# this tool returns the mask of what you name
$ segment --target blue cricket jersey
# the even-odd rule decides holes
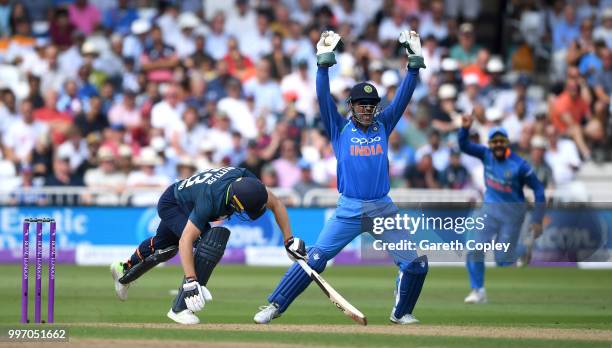
[[[418,69],[409,69],[407,74],[401,83],[392,102],[380,112],[374,122],[365,132],[358,128],[352,121],[340,115],[330,93],[328,67],[318,67],[316,82],[316,89],[319,102],[321,117],[331,141],[337,160],[337,168],[338,190],[343,197],[360,200],[375,200],[385,197],[390,190],[388,152],[388,137],[400,119],[410,99],[418,81]]]
[[[492,150],[485,146],[471,142],[469,139],[469,130],[462,127],[459,131],[459,148],[465,153],[478,158],[483,162],[485,173],[485,183],[486,189],[484,197],[484,203],[524,203],[525,201],[523,190],[524,185],[529,186],[534,192],[536,204],[536,208],[532,217],[533,222],[541,222],[543,215],[543,206],[545,202],[545,192],[542,184],[529,164],[522,158],[512,152],[503,160],[498,160],[494,155]]]

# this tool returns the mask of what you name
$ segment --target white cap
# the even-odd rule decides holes
[[[95,44],[92,42],[88,40],[83,43],[81,49],[82,54],[98,54],[99,52]]]
[[[382,74],[381,81],[384,87],[397,86],[399,83],[399,79],[398,75],[395,71],[391,70],[387,70]]]
[[[133,152],[130,146],[123,144],[119,146],[118,153],[121,158],[122,157],[131,157],[133,153]]]
[[[112,160],[114,157],[112,150],[108,147],[107,146],[104,146],[100,147],[97,153],[97,156],[99,160]]]
[[[486,66],[486,70],[489,72],[494,73],[500,73],[504,71],[504,64],[500,57],[494,56],[489,59],[489,60]]]
[[[444,58],[441,63],[441,70],[444,71],[456,71],[459,69],[459,65],[456,59],[450,58],[446,57],[448,58]]]
[[[200,24],[200,20],[194,13],[190,12],[185,12],[178,16],[178,25],[181,29],[190,28],[195,28],[199,26]]]
[[[161,162],[161,161],[154,149],[150,147],[145,147],[141,149],[141,150],[135,161],[137,165],[144,166],[154,166],[162,163]]]
[[[151,25],[148,19],[138,19],[131,23],[131,30],[132,34],[137,35],[143,34],[146,33],[151,30]]]
[[[57,152],[57,158],[60,159],[65,160],[69,160],[72,156],[73,152],[72,151],[69,147],[65,146],[59,146]]]
[[[457,91],[454,85],[447,83],[442,85],[441,85],[438,91],[438,95],[439,99],[443,100],[444,99],[452,99],[456,97],[457,93]]]
[[[548,145],[548,142],[546,138],[540,135],[537,135],[532,138],[530,143],[532,148],[537,148],[546,149]]]
[[[495,122],[502,119],[504,115],[501,109],[493,107],[486,109],[486,118],[488,121]]]
[[[160,152],[165,150],[167,144],[166,140],[162,137],[160,136],[156,136],[151,139],[151,143],[150,144],[151,148],[157,152]]]
[[[466,74],[463,78],[463,82],[465,86],[474,85],[478,85],[479,83],[479,78],[477,74],[471,73],[470,74]]]

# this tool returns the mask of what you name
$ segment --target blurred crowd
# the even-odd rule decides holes
[[[229,165],[249,168],[268,186],[294,189],[301,195],[313,188],[335,188],[336,159],[319,117],[315,90],[316,44],[322,31],[331,28],[343,37],[344,46],[330,72],[332,93],[342,114],[347,112],[345,101],[352,84],[366,80],[374,84],[386,105],[406,72],[406,56],[396,43],[400,31],[410,29],[420,32],[426,68],[404,116],[390,138],[389,163],[393,187],[465,189],[484,187],[481,162],[457,151],[456,132],[463,114],[475,117],[471,140],[485,144],[487,129],[500,124],[507,128],[513,149],[530,161],[547,188],[572,182],[583,161],[610,161],[610,99],[612,91],[612,1],[492,1],[493,15],[483,16],[487,3],[477,0],[246,0],[214,1],[62,0],[25,2],[0,0],[0,191],[35,186],[84,186],[116,193],[142,188],[163,188],[175,180],[190,176],[195,170]],[[498,30],[497,52],[479,39],[484,31]],[[15,196],[15,203],[28,203],[38,197]]]

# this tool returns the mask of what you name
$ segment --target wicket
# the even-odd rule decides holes
[[[44,218],[26,218],[23,222],[22,277],[22,304],[21,323],[29,323],[28,314],[28,294],[29,278],[28,274],[29,268],[29,237],[30,223],[36,223],[36,249],[35,260],[36,264],[35,273],[35,306],[34,323],[41,323],[42,289],[42,273],[43,261],[42,252],[43,240],[42,235],[44,223],[49,223],[49,245],[48,300],[47,323],[54,323],[54,302],[56,247],[56,223],[54,219]]]

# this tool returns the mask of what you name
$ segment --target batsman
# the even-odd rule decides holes
[[[312,269],[320,273],[325,269],[327,262],[335,257],[346,245],[363,232],[372,232],[362,228],[362,214],[369,208],[394,206],[388,195],[390,188],[388,154],[388,138],[404,112],[417,84],[419,69],[425,67],[418,34],[413,31],[402,31],[399,36],[399,44],[405,48],[408,55],[408,70],[392,102],[384,110],[380,110],[378,105],[381,99],[374,85],[366,82],[357,83],[352,89],[348,101],[349,117],[340,115],[330,93],[329,68],[335,64],[335,50],[341,42],[341,36],[331,31],[322,32],[317,45],[317,69],[316,89],[321,116],[337,157],[337,168],[338,188],[340,195],[335,213],[326,223],[316,242],[308,251],[308,263]],[[390,319],[393,323],[406,324],[419,322],[412,313],[422,288],[428,269],[427,257],[419,257],[413,252],[392,252],[391,255],[399,269],[396,285],[396,296]],[[293,264],[286,273],[268,299],[269,304],[263,307],[253,318],[256,323],[265,324],[282,315],[293,301],[307,288],[311,280],[298,264]],[[383,233],[375,236],[388,243],[394,234]]]
[[[211,227],[210,222],[224,220],[235,214],[242,219],[255,220],[262,216],[268,208],[272,211],[285,239],[285,247],[291,260],[307,259],[304,242],[298,238],[293,238],[287,212],[283,203],[258,180],[254,174],[243,168],[223,167],[201,171],[188,178],[170,185],[160,197],[157,207],[160,223],[154,236],[143,241],[126,262],[114,262],[110,267],[117,294],[120,300],[126,301],[130,284],[158,264],[168,260],[179,253],[184,274],[183,282],[167,316],[176,322],[182,324],[198,324],[200,319],[194,313],[203,309],[206,302],[213,299],[206,285],[215,267],[222,258],[231,232],[226,227]]]

